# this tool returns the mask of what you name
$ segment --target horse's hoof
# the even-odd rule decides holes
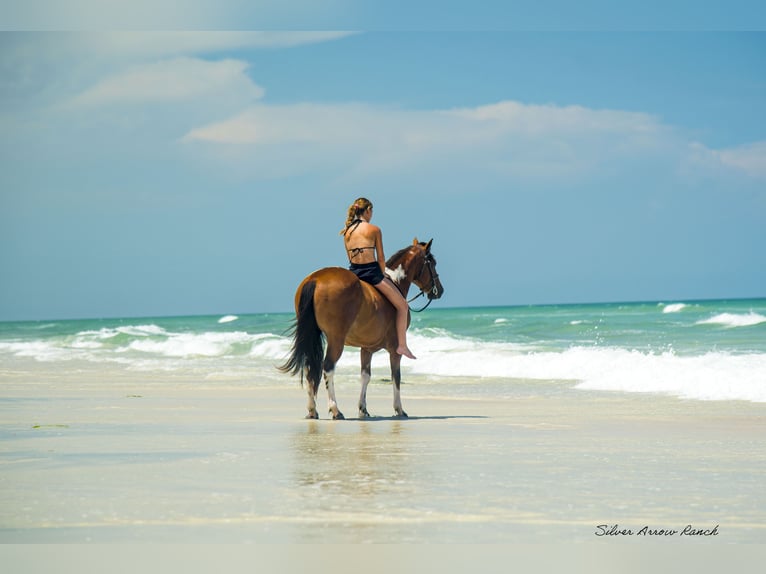
[[[339,411],[335,414],[333,416],[333,420],[345,420],[345,418],[343,414]]]
[[[359,418],[370,418],[371,415],[369,413],[366,408],[362,409],[359,409]]]
[[[402,410],[396,413],[396,416],[402,418],[408,418],[408,414]]]
[[[318,419],[318,413],[315,411],[310,411],[306,416],[305,418],[308,419]]]

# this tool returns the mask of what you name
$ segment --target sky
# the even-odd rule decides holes
[[[766,296],[766,33],[741,29],[733,15],[730,30],[587,28],[583,25],[497,29],[480,20],[459,30],[445,26],[354,26],[289,32],[276,23],[259,31],[127,31],[24,32],[24,14],[16,14],[0,34],[0,320],[235,314],[291,311],[294,291],[303,276],[322,266],[348,265],[339,233],[348,205],[360,195],[372,199],[388,255],[418,239],[431,240],[445,291],[442,307],[622,301],[675,301]]]

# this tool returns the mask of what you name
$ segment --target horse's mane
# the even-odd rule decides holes
[[[410,245],[398,251],[387,260],[386,266],[391,269],[395,268],[398,261],[404,257],[407,252],[411,249],[412,245]],[[420,243],[421,246],[425,246],[425,243],[421,242]]]

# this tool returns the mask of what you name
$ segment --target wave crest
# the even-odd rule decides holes
[[[710,400],[743,400],[766,402],[766,353],[761,345],[746,352],[726,352],[715,346],[695,347],[687,354],[682,350],[676,353],[663,343],[663,353],[647,345],[639,350],[622,345],[594,341],[532,337],[520,339],[529,342],[489,341],[457,334],[441,327],[423,327],[410,330],[410,344],[420,358],[416,361],[404,361],[404,377],[439,378],[441,384],[458,377],[474,380],[488,378],[571,381],[577,388],[610,391],[664,393],[686,398]],[[0,341],[0,352],[47,362],[79,360],[124,364],[130,369],[201,370],[210,374],[234,373],[248,380],[255,372],[260,377],[277,376],[273,366],[283,361],[289,353],[291,340],[287,337],[265,332],[230,331],[212,326],[208,322],[199,330],[187,330],[186,326],[164,328],[153,324],[111,327],[43,338]],[[727,329],[766,323],[766,317],[752,311],[748,313],[721,313],[698,322],[705,325],[720,325]],[[359,351],[349,347],[344,353],[342,367],[348,374],[358,373]],[[388,355],[381,351],[373,356],[373,369],[388,373]],[[693,337],[708,335],[716,341],[725,339],[717,329],[693,328]],[[591,322],[568,315],[561,322],[567,326]],[[730,333],[735,339],[761,335],[758,331]],[[686,312],[685,330],[698,316]]]
[[[407,365],[409,372],[423,375],[476,378],[490,377],[520,379],[573,381],[579,389],[632,392],[662,393],[685,398],[704,400],[745,400],[766,403],[766,353],[739,354],[713,351],[701,355],[683,356],[670,351],[659,353],[614,347],[590,347],[578,346],[556,351],[503,343],[481,343],[455,339],[450,344],[443,340],[433,347],[428,340],[415,339],[412,347],[422,350],[417,361]]]
[[[757,325],[766,322],[766,317],[757,313],[751,312],[746,314],[742,314],[722,313],[705,320],[698,321],[696,325],[705,325],[709,324],[716,325],[720,325],[731,328],[738,327],[745,327]]]
[[[172,332],[156,325],[137,325],[82,331],[73,335],[40,340],[0,342],[0,351],[5,351],[21,357],[30,357],[43,362],[77,360],[129,363],[150,359],[179,358],[223,358],[240,356],[276,359],[282,358],[289,349],[289,341],[283,337],[270,334],[251,334],[243,331],[223,332]]]
[[[684,303],[674,303],[672,304],[668,304],[663,307],[663,313],[676,313],[681,312],[688,305]]]

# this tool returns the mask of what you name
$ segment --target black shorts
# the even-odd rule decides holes
[[[382,271],[378,262],[370,262],[372,263],[358,264],[352,263],[349,268],[359,279],[375,286],[385,279]]]

